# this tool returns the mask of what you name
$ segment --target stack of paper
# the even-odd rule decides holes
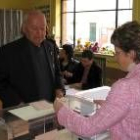
[[[9,110],[9,112],[18,117],[26,121],[41,117],[51,114],[53,114],[54,113],[53,104],[51,104],[45,101],[37,101],[39,102],[34,102],[27,106],[15,109]]]
[[[30,106],[34,107],[35,109],[40,110],[52,109],[53,108],[53,104],[48,102],[44,100],[40,101],[30,103]]]
[[[66,85],[65,87],[66,93],[66,95],[74,95],[78,92],[80,91],[80,90],[73,88],[70,87],[70,85]]]
[[[78,93],[72,94],[67,95],[67,97],[69,100],[68,104],[70,108],[76,111],[76,112],[80,112],[83,115],[89,115],[95,112],[97,108],[97,105],[92,102],[95,100],[105,100],[110,90],[110,87],[106,86],[102,86],[104,87],[100,87],[87,90],[76,92]]]
[[[106,86],[102,86],[102,87],[95,88],[87,90],[76,92],[78,93],[73,94],[69,94],[68,97],[70,96],[78,98],[89,101],[89,102],[93,102],[93,100],[105,100],[110,90],[110,87]]]

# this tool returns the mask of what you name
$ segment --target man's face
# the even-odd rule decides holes
[[[91,65],[93,61],[93,59],[89,60],[91,59],[85,58],[81,58],[81,62],[83,66],[83,67],[87,67],[91,66]]]
[[[61,60],[62,58],[62,60],[65,59],[67,57],[66,52],[63,48],[60,52],[59,56]]]
[[[44,15],[35,15],[37,16],[32,16],[28,17],[28,19],[23,29],[23,31],[26,37],[35,45],[39,47],[41,43],[45,38],[46,34],[46,21]]]

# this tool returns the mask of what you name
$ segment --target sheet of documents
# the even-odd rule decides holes
[[[83,99],[83,100],[87,100],[91,102],[93,102],[93,100],[105,100],[110,90],[110,87],[108,86],[101,86],[103,87],[99,87],[87,90],[77,92],[76,94],[69,94],[69,96],[71,96]]]
[[[74,95],[79,92],[79,90],[72,88],[70,88],[66,90],[66,95]]]
[[[34,107],[36,109],[41,110],[52,109],[53,108],[53,104],[48,102],[44,100],[40,101],[30,103],[30,105]]]
[[[65,85],[66,95],[74,95],[81,90],[73,88],[72,89],[71,85]]]
[[[30,103],[32,104],[24,107],[23,107],[15,109],[9,110],[9,112],[18,117],[26,121],[41,117],[54,113],[53,105],[51,103],[51,106],[48,102],[49,105],[48,106],[46,102],[45,106],[44,103],[41,102],[41,105],[40,102],[33,102],[35,103]],[[45,108],[46,106],[46,110]]]

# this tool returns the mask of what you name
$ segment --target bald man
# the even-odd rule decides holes
[[[60,98],[64,96],[64,88],[60,71],[57,55],[57,47],[55,41],[50,40],[45,38],[46,34],[46,29],[47,25],[45,15],[39,11],[31,11],[25,15],[22,26],[21,30],[22,30],[23,37],[6,45],[1,47],[0,54],[0,99],[2,100],[4,108],[20,104],[22,102],[27,103],[43,99],[53,102],[56,96]]]

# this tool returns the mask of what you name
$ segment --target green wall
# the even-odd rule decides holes
[[[12,9],[10,8],[15,9],[29,9],[30,5],[30,0],[0,0],[0,9],[4,9],[2,8],[8,9]]]
[[[0,0],[0,9],[20,9],[25,11],[46,5],[50,5],[51,6],[50,11],[51,9],[50,18],[50,30],[52,34],[54,28],[55,30],[55,37],[60,36],[60,0]]]

